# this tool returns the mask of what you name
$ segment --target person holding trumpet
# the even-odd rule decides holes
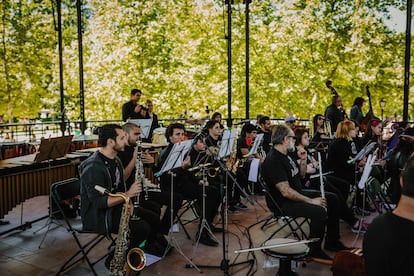
[[[296,137],[291,129],[285,125],[278,125],[273,129],[272,136],[272,141],[273,147],[266,157],[262,167],[262,176],[268,187],[271,194],[286,215],[296,217],[304,217],[310,219],[310,231],[309,238],[319,238],[318,242],[310,244],[310,256],[316,261],[327,263],[333,260],[322,250],[321,246],[325,233],[326,226],[325,248],[334,249],[337,251],[347,249],[340,240],[339,229],[339,221],[338,200],[336,195],[328,192],[324,193],[326,198],[321,197],[320,191],[314,190],[303,190],[300,179],[300,175],[306,173],[307,165],[307,152],[303,149],[297,151],[300,158],[297,162],[289,155],[295,151],[295,141]]]

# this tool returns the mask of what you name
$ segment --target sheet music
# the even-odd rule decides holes
[[[368,157],[364,167],[363,173],[359,182],[358,185],[359,188],[362,189],[364,188],[366,182],[367,182],[370,175],[372,169],[372,165],[374,164],[376,157],[376,155],[374,154],[370,154]]]
[[[259,169],[260,159],[256,158],[253,158],[251,161],[249,173],[248,177],[248,181],[255,182],[257,182]]]
[[[128,122],[133,123],[140,127],[141,131],[141,133],[140,137],[143,138],[148,138],[152,123],[152,118],[148,118],[150,119],[129,119]]]
[[[179,143],[175,143],[161,169],[156,175],[160,175],[165,172],[169,171],[182,165],[184,158],[184,156],[188,151],[191,148],[193,140],[189,140],[183,141]]]
[[[254,155],[258,152],[258,148],[261,144],[264,136],[264,133],[260,133],[259,135],[258,133],[253,143],[253,145],[248,154],[249,156],[253,156]]]
[[[237,130],[224,130],[221,142],[220,150],[218,154],[218,158],[222,158],[230,155],[232,151],[235,139],[236,139],[237,135]]]

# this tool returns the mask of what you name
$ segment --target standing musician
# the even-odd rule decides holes
[[[158,116],[153,111],[153,102],[149,99],[147,99],[146,102],[147,113],[147,117],[151,118],[152,120],[152,122],[150,130],[147,138],[148,142],[151,142],[153,137],[153,130],[160,127],[158,120]]]
[[[122,163],[117,156],[118,152],[123,151],[127,142],[125,134],[120,125],[112,124],[107,124],[99,128],[98,133],[99,136],[98,143],[101,148],[81,163],[79,170],[80,174],[81,216],[84,230],[96,232],[102,234],[110,235],[112,233],[118,233],[120,223],[121,213],[124,201],[121,197],[114,197],[100,194],[95,188],[95,184],[101,186],[113,193],[122,193],[129,198],[136,197],[142,190],[142,186],[139,180],[135,182],[127,189],[124,179]],[[129,220],[130,238],[129,248],[136,248],[145,240],[149,237],[151,226],[143,219],[139,220]],[[108,269],[110,262],[114,256],[112,252],[104,262]],[[132,211],[133,207],[131,203],[129,207]]]
[[[262,167],[262,175],[269,188],[270,193],[279,204],[286,215],[297,217],[305,217],[310,219],[310,238],[319,238],[318,242],[310,244],[310,256],[316,260],[333,260],[321,249],[321,245],[325,232],[325,226],[327,229],[326,234],[325,247],[342,250],[347,248],[339,241],[339,220],[338,199],[333,193],[325,192],[326,199],[321,197],[319,191],[311,190],[303,190],[300,181],[300,174],[306,171],[307,155],[306,151],[301,151],[299,164],[290,157],[289,152],[295,152],[295,136],[293,131],[285,125],[278,125],[273,129],[272,136],[272,141],[273,147],[267,155]]]
[[[338,95],[337,94],[332,96],[332,101],[331,105],[328,106],[325,111],[325,116],[330,122],[332,131],[336,132],[336,131],[338,124],[346,118],[346,114],[343,108],[342,103],[342,98]]]
[[[141,217],[143,212],[146,213],[150,212],[157,215],[158,220],[158,224],[153,223],[151,234],[146,245],[148,251],[158,256],[162,256],[167,245],[167,241],[163,235],[167,235],[170,227],[170,194],[166,192],[156,191],[148,191],[148,187],[144,186],[143,191],[140,195],[139,203],[141,208],[139,208],[138,216]],[[135,181],[136,169],[137,171],[136,165],[138,154],[141,154],[142,163],[153,163],[154,161],[153,157],[149,154],[148,150],[144,151],[138,146],[137,142],[140,138],[141,130],[136,124],[130,123],[126,123],[122,127],[126,134],[127,138],[127,144],[124,151],[117,153],[124,167],[124,174],[127,187]],[[182,196],[177,193],[174,197],[174,217],[182,204]],[[165,212],[160,219],[161,206],[167,206]],[[159,221],[161,218],[161,224]]]
[[[362,107],[364,103],[364,99],[361,97],[357,97],[356,99],[355,97],[354,103],[351,109],[350,114],[350,119],[353,120],[357,121],[360,125],[361,124],[363,119],[364,119],[364,116],[362,112]]]
[[[138,103],[141,97],[142,93],[142,91],[138,89],[132,89],[131,92],[130,97],[130,101],[129,101],[122,106],[122,119],[125,123],[128,119],[139,119],[146,118],[141,115],[141,110],[143,106],[139,104]]]
[[[189,175],[187,169],[191,168],[191,157],[187,155],[181,167],[173,170],[174,174],[173,179],[175,192],[181,194],[186,199],[196,199],[200,202],[202,202],[203,196],[203,191],[202,187],[198,181],[194,182]],[[174,144],[182,141],[185,134],[185,128],[183,124],[179,123],[172,123],[167,128],[165,134],[169,144],[166,148],[161,151],[158,161],[158,167],[162,168],[163,165],[172,149]],[[219,202],[219,192],[217,189],[207,186],[206,189],[206,210],[205,217],[212,231],[216,232],[220,230],[212,225],[215,216],[217,212],[217,202]],[[196,240],[199,238],[200,243],[210,246],[218,246],[217,241],[210,236],[209,232],[203,229],[203,231],[197,231]],[[171,180],[171,175],[168,173],[164,173],[160,178],[161,187],[162,191],[170,192]],[[200,221],[199,229],[201,226],[202,219]]]

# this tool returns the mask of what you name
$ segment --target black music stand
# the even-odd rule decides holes
[[[52,183],[51,176],[51,165],[50,161],[59,158],[63,157],[69,152],[70,146],[73,138],[73,134],[68,136],[65,136],[46,139],[42,139],[39,147],[39,151],[36,155],[34,161],[36,164],[47,160],[49,169],[48,173],[49,183],[50,187]],[[48,220],[44,226],[36,231],[34,231],[34,235],[35,234],[46,227],[48,228],[44,235],[39,245],[40,249],[48,233],[51,229],[51,225],[53,221],[53,209],[51,197],[51,193],[50,191],[49,202],[49,215],[44,218],[48,217]],[[56,224],[59,226],[61,224]]]
[[[222,270],[225,275],[229,275],[228,269],[232,266],[240,265],[254,262],[254,260],[250,259],[242,262],[229,264],[228,253],[226,250],[226,230],[228,222],[228,210],[226,206],[228,202],[228,178],[231,178],[233,182],[251,204],[253,205],[253,202],[249,195],[242,189],[233,175],[229,173],[226,164],[220,159],[230,155],[232,151],[233,145],[237,134],[236,130],[227,130],[223,132],[223,137],[221,142],[220,149],[218,154],[211,152],[213,156],[219,165],[221,170],[226,174],[225,184],[221,186],[220,192],[222,200],[220,213],[222,218],[222,259],[219,265],[215,266],[205,265],[198,265],[198,267],[203,268],[218,268]],[[185,266],[187,268],[192,268],[196,266],[191,262]]]
[[[201,273],[201,271],[184,253],[178,243],[176,239],[173,237],[171,229],[173,225],[174,215],[173,199],[174,191],[174,179],[175,173],[172,171],[176,168],[181,167],[184,159],[184,156],[191,147],[192,143],[192,140],[187,140],[182,142],[174,144],[163,165],[160,171],[155,174],[156,176],[160,176],[165,173],[169,173],[171,178],[170,195],[170,214],[171,212],[170,221],[170,230],[168,234],[168,244],[166,248],[162,257],[163,259],[171,248],[175,248],[182,256],[186,260],[191,264],[191,266]]]

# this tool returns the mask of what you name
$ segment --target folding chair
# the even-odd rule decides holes
[[[192,200],[188,199],[184,201],[184,202],[176,216],[176,222],[178,222],[183,229],[188,239],[191,240],[191,238],[185,226],[188,224],[193,222],[199,219],[199,215],[198,208],[196,205],[198,200],[194,199]],[[193,213],[194,217],[195,218],[188,219],[184,219],[183,216],[187,211],[191,211]]]
[[[92,262],[88,256],[89,252],[107,236],[104,235],[82,230],[82,225],[80,219],[69,219],[64,212],[64,202],[80,195],[80,182],[78,178],[71,178],[66,180],[60,181],[52,184],[51,191],[51,196],[63,218],[64,222],[64,226],[72,235],[79,248],[64,264],[57,273],[57,275],[67,270],[80,261],[85,260],[95,276],[97,274],[93,266],[107,256],[109,252],[97,260]],[[86,242],[81,243],[80,236],[85,234],[94,236]],[[111,236],[111,244],[110,246],[114,244],[114,240]]]
[[[268,239],[272,239],[276,234],[280,233],[283,229],[288,228],[290,229],[290,232],[286,234],[283,238],[288,238],[286,237],[293,236],[298,240],[309,239],[302,227],[309,220],[304,219],[300,222],[298,221],[299,217],[295,217],[287,216],[273,197],[270,192],[267,185],[262,178],[259,182],[262,187],[263,191],[265,194],[266,203],[268,207],[272,214],[264,220],[264,224],[261,227],[262,230],[274,223],[278,223],[280,221],[284,222],[280,227],[276,229]]]

